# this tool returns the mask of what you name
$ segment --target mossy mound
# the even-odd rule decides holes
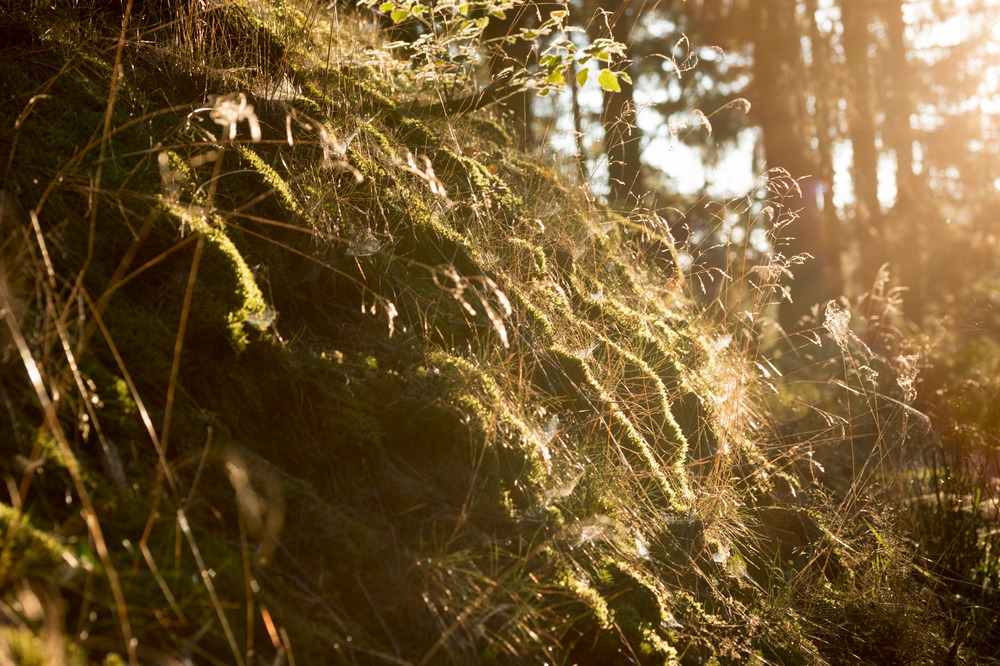
[[[7,3],[0,13],[0,31],[10,37],[0,56],[4,319],[0,436],[10,497],[0,506],[5,536],[0,571],[5,616],[15,618],[6,650],[50,650],[54,631],[70,662],[121,658],[135,662],[296,663],[658,663],[775,655],[805,664],[821,658],[809,636],[827,630],[800,607],[801,595],[824,585],[832,597],[851,591],[850,561],[813,509],[767,509],[778,500],[759,422],[739,415],[754,374],[710,341],[715,332],[675,285],[669,267],[638,264],[630,252],[630,222],[586,199],[550,169],[509,150],[503,128],[487,117],[431,118],[410,114],[418,92],[399,85],[361,28],[345,29],[322,7],[263,1],[229,3],[198,13],[169,2],[136,2],[124,31],[122,6],[97,2]],[[17,599],[24,589],[42,589],[61,610],[57,624],[35,622]],[[767,586],[780,577],[790,608],[777,610]]]

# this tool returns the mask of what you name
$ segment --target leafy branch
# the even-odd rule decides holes
[[[378,10],[388,15],[394,25],[408,29],[414,37],[392,43],[391,48],[405,48],[410,60],[420,68],[427,68],[429,80],[446,81],[453,85],[472,78],[487,47],[514,43],[519,40],[530,42],[540,53],[537,69],[526,61],[502,72],[504,93],[533,88],[542,96],[565,89],[568,74],[575,66],[577,84],[583,87],[590,79],[590,70],[585,66],[593,59],[603,64],[596,83],[604,90],[619,92],[621,80],[631,84],[629,75],[611,64],[625,62],[625,44],[608,38],[599,38],[581,46],[570,38],[571,33],[585,33],[583,29],[570,23],[570,14],[567,8],[551,11],[548,18],[538,26],[520,28],[518,32],[491,39],[484,38],[491,20],[505,20],[508,13],[525,4],[524,0],[508,0],[480,2],[448,0],[430,6],[419,0],[389,0],[378,5]],[[475,94],[479,104],[458,104],[461,109],[476,108],[500,100],[502,96],[492,94],[499,86],[493,86],[486,95],[483,90]],[[379,0],[364,0],[363,4],[374,8]]]

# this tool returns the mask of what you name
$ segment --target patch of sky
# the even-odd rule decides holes
[[[895,151],[880,152],[878,164],[878,185],[877,192],[880,205],[885,212],[891,209],[896,202],[897,192],[896,176],[898,167]]]
[[[850,170],[853,160],[853,146],[849,140],[839,140],[834,142],[832,151],[834,172],[832,187],[833,191],[833,205],[839,210],[845,209],[849,202],[854,202],[854,188]]]
[[[717,147],[714,155],[706,156],[704,149],[686,144],[683,139],[690,131],[707,132],[695,116],[678,114],[668,120],[656,107],[681,99],[684,91],[676,76],[676,67],[665,56],[660,76],[638,76],[636,83],[637,124],[643,135],[643,159],[645,164],[664,175],[668,187],[684,194],[707,192],[711,197],[725,198],[746,193],[754,185],[753,156],[758,136],[757,129],[747,129],[739,134],[734,145]],[[599,195],[607,193],[607,162],[600,149],[604,133],[599,121],[603,95],[599,87],[587,85],[577,90],[582,119],[582,141],[591,191]],[[561,93],[539,100],[543,113],[553,119],[547,140],[557,154],[570,158],[577,154],[578,147],[573,124],[571,92],[568,88]],[[652,38],[676,38],[676,27],[668,21],[652,21],[640,28]],[[718,49],[703,48],[696,55],[703,60],[735,59],[733,55],[724,56]],[[731,87],[734,98],[748,79],[744,76]],[[600,63],[593,61],[587,65],[595,76]],[[699,84],[711,90],[717,85],[708,79]],[[671,57],[683,60],[685,56],[674,53]]]

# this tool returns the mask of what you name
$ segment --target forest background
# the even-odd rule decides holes
[[[616,91],[605,91],[602,100],[577,88],[550,104],[511,104],[525,147],[554,142],[581,159],[580,170],[620,208],[655,208],[675,223],[676,237],[702,239],[721,223],[727,233],[743,234],[727,211],[696,212],[698,197],[679,198],[677,192],[754,196],[764,185],[768,168],[783,169],[800,182],[800,190],[786,205],[798,215],[787,231],[786,258],[809,254],[812,260],[799,267],[781,323],[791,326],[814,305],[845,294],[857,296],[873,283],[886,263],[897,285],[906,286],[906,316],[919,325],[941,317],[947,304],[976,302],[981,279],[996,272],[994,215],[998,193],[997,130],[1000,42],[996,4],[987,2],[747,2],[719,0],[574,6],[575,16],[594,16],[585,33],[592,39],[610,36],[627,44],[627,57],[616,65],[633,76]],[[538,23],[532,10],[524,9],[514,18],[517,28]]]

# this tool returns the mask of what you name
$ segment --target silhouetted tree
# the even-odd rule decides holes
[[[636,121],[636,108],[633,84],[619,78],[620,91],[607,90],[603,91],[603,102],[601,122],[604,132],[604,149],[607,161],[609,188],[609,200],[614,206],[627,209],[636,206],[645,191],[641,153],[641,134]],[[630,46],[639,13],[630,0],[617,0],[608,11],[600,11],[590,25],[591,39],[608,38]],[[616,56],[619,60],[609,63],[612,70],[629,72],[631,68],[627,55],[623,58]]]

